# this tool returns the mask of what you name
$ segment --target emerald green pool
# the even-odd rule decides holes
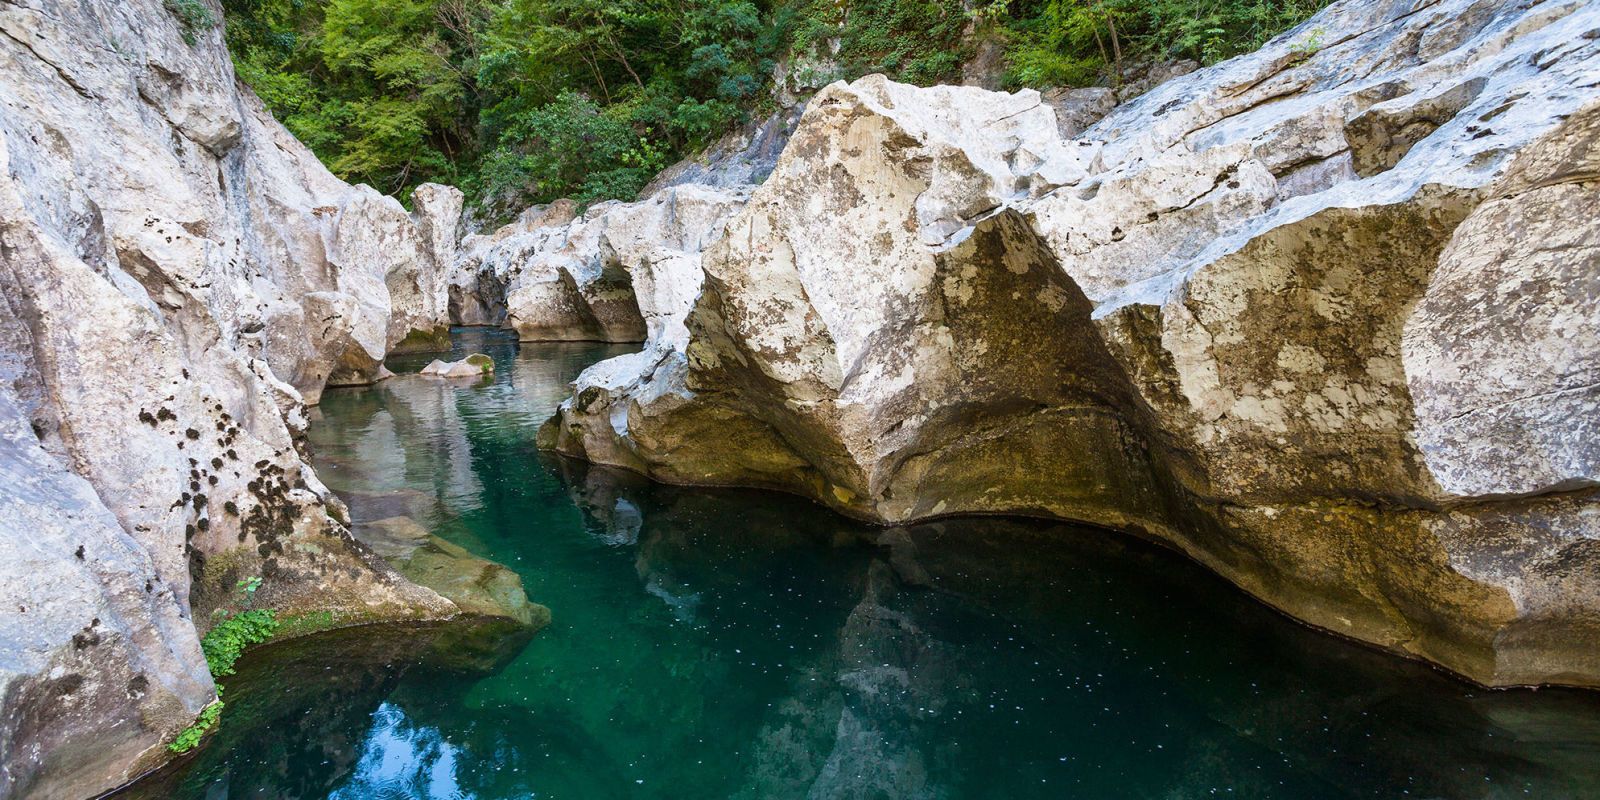
[[[352,630],[252,653],[232,680],[222,730],[196,757],[126,793],[147,798],[741,798],[1359,798],[1600,797],[1600,692],[1478,690],[1428,669],[1299,627],[1175,554],[1116,533],[1070,525],[982,517],[883,530],[852,522],[799,499],[770,493],[676,488],[539,454],[533,436],[582,367],[625,348],[588,344],[521,345],[501,331],[458,330],[455,357],[478,350],[494,357],[498,371],[486,386],[437,382],[406,374],[373,388],[328,391],[310,432],[319,475],[346,498],[357,521],[406,513],[468,550],[518,571],[531,598],[550,607],[554,622],[495,675],[459,675],[416,663],[420,631]],[[427,356],[392,365],[414,373]]]

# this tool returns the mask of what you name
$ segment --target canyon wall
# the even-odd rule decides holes
[[[1600,452],[1595,435],[1600,401],[1600,8],[1575,0],[1344,0],[1254,53],[1167,81],[1080,132],[1038,93],[897,85],[877,76],[827,87],[812,99],[774,170],[690,264],[644,259],[617,264],[634,286],[674,284],[673,297],[692,297],[653,327],[644,352],[593,366],[540,436],[544,447],[676,483],[757,485],[803,494],[853,516],[890,524],[961,513],[1009,513],[1080,520],[1154,537],[1178,548],[1263,600],[1308,623],[1436,663],[1484,684],[1600,684]]]
[[[263,577],[255,603],[282,613],[331,612],[338,621],[452,617],[456,604],[399,576],[349,534],[343,509],[301,458],[304,409],[328,385],[367,383],[383,376],[381,361],[393,348],[427,346],[446,325],[445,265],[454,258],[461,193],[441,187],[419,189],[415,216],[389,197],[336,180],[236,82],[218,24],[187,27],[161,0],[5,0],[0,9],[0,427],[0,797],[75,798],[99,794],[170,758],[164,744],[216,696],[197,638],[240,578]]]
[[[660,173],[636,202],[602,202],[582,210],[570,199],[528,208],[517,219],[487,235],[468,235],[460,244],[447,275],[449,320],[458,325],[499,326],[515,330],[522,341],[582,340],[620,342],[662,342],[660,326],[667,320],[678,326],[698,290],[699,254],[721,235],[727,221],[774,168],[798,120],[800,110],[795,107],[729,133],[697,157],[680,162]]]

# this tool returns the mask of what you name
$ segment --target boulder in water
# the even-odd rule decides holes
[[[420,374],[431,377],[450,378],[475,378],[493,374],[494,364],[489,356],[482,354],[473,354],[454,362],[446,362],[435,359],[422,369]]]

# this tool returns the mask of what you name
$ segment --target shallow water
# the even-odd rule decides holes
[[[629,475],[541,456],[533,436],[583,366],[627,349],[595,344],[523,345],[499,331],[461,330],[456,352],[487,351],[499,367],[490,385],[444,384],[407,374],[374,388],[327,391],[311,433],[319,475],[346,498],[357,521],[407,514],[475,553],[517,570],[531,598],[552,608],[554,622],[501,671],[487,677],[438,672],[415,663],[428,631],[349,631],[256,652],[231,680],[223,730],[197,757],[129,792],[129,797],[222,798],[1091,798],[1600,797],[1600,693],[1479,691],[1425,668],[1299,627],[1170,552],[1117,534],[1071,525],[984,518],[880,530],[849,521],[795,498],[760,492],[664,488]],[[392,364],[415,372],[429,357]]]

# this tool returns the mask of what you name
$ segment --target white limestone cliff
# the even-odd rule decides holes
[[[1057,110],[1036,93],[899,86],[876,76],[825,88],[811,102],[776,167],[676,291],[697,296],[682,339],[655,337],[644,356],[604,361],[585,373],[541,437],[544,446],[676,483],[763,485],[804,494],[852,515],[892,524],[956,513],[1019,513],[1087,521],[1160,538],[1282,610],[1320,627],[1440,664],[1485,684],[1600,684],[1600,561],[1594,421],[1600,408],[1600,262],[1594,141],[1600,128],[1600,9],[1586,2],[1343,0],[1254,53],[1168,81],[1067,139]]]
[[[351,537],[340,505],[316,478],[298,450],[306,403],[315,403],[326,384],[371,382],[389,350],[417,332],[446,325],[442,259],[454,241],[459,205],[425,203],[415,219],[394,200],[335,179],[237,83],[218,28],[186,32],[160,0],[20,0],[0,4],[0,444],[0,564],[0,796],[47,798],[95,796],[170,758],[164,744],[215,696],[197,638],[238,578],[261,576],[257,602],[282,612],[331,611],[340,619],[437,618],[456,614],[455,604],[404,579]]]

